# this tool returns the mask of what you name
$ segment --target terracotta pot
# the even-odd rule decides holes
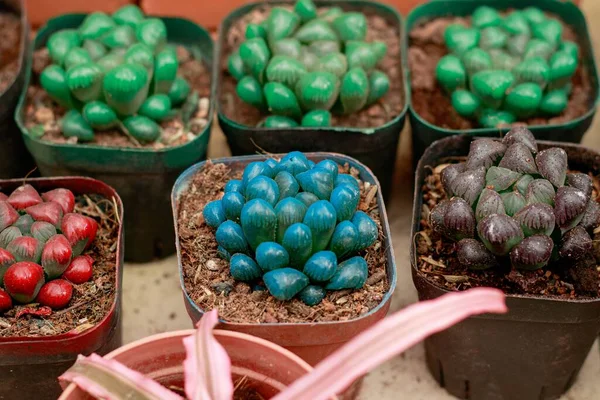
[[[131,3],[138,3],[134,0],[88,0],[84,1],[78,0],[57,0],[53,1],[45,0],[25,0],[26,6],[32,26],[37,27],[41,26],[48,20],[58,15],[70,13],[86,13],[98,11],[108,12],[112,12],[125,5]]]
[[[106,316],[93,327],[82,332],[72,331],[61,335],[33,337],[0,337],[0,399],[55,399],[61,391],[57,378],[73,364],[78,354],[86,354],[94,353],[105,354],[121,346],[121,286],[124,249],[123,242],[123,224],[120,225],[118,235],[116,257],[116,293],[114,302]],[[64,178],[42,178],[30,179],[26,181],[40,191],[45,191],[57,188],[68,188],[75,194],[99,194],[116,202],[119,212],[119,218],[123,221],[123,206],[120,198],[113,188],[99,181],[90,178],[66,177]],[[12,191],[22,184],[24,180],[0,180],[0,188],[4,191]]]
[[[215,330],[215,336],[231,358],[233,379],[244,377],[248,377],[248,385],[265,398],[270,398],[300,377],[312,369],[308,364],[292,353],[268,341],[245,334],[236,332]],[[194,330],[179,331],[151,336],[124,346],[108,354],[105,358],[117,360],[125,365],[150,377],[165,386],[184,387],[183,368],[183,362],[185,358],[185,350],[182,339],[192,334]],[[58,400],[85,400],[93,398],[71,383]]]
[[[23,0],[0,0],[0,11],[13,13],[21,19],[18,68],[13,80],[0,95],[0,136],[0,179],[6,179],[23,177],[36,166],[26,148],[14,118],[14,113],[26,80],[27,60],[30,49],[29,26]]]
[[[390,287],[378,306],[359,318],[346,321],[306,323],[266,323],[258,324],[221,321],[219,328],[245,333],[265,339],[291,351],[313,366],[325,358],[360,333],[384,318],[388,311],[391,301],[391,297],[396,285],[396,269],[390,231],[382,195],[378,190],[377,199],[385,241],[387,264],[387,277]],[[180,280],[186,308],[194,324],[201,318],[204,312],[191,298],[185,289],[181,259],[181,251],[177,232],[178,204],[180,196],[184,192],[194,175],[204,167],[205,162],[201,162],[185,171],[176,182],[172,194],[172,202],[177,242],[176,241],[180,274]],[[368,168],[351,157],[333,153],[305,153],[308,158],[316,162],[326,159],[331,159],[342,165],[347,163],[359,171],[361,180],[379,186],[378,180]],[[234,170],[241,170],[250,162],[265,160],[266,156],[240,156],[235,157],[210,160],[213,164],[224,163]],[[362,380],[357,380],[339,398],[352,399],[358,394]],[[284,155],[269,155],[278,158]]]
[[[545,400],[556,399],[572,386],[584,361],[600,331],[600,299],[587,298],[571,300],[529,295],[507,295],[506,302],[510,312],[500,315],[484,315],[472,317],[425,340],[426,357],[428,368],[433,376],[449,393],[460,398],[475,400],[491,399],[498,400],[527,399]],[[467,136],[454,136],[434,142],[426,151],[417,166],[414,199],[412,238],[420,231],[422,196],[421,188],[434,167],[445,157],[467,156],[472,138]],[[600,174],[600,153],[579,145],[538,140],[540,150],[550,147],[560,147],[567,152],[570,169],[596,175]],[[420,300],[429,300],[449,292],[432,283],[417,268],[414,261],[417,256],[414,242],[411,247],[412,276]]]

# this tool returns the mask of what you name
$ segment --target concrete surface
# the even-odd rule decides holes
[[[146,264],[131,264],[126,266],[124,281],[124,341],[129,342],[153,334],[166,331],[191,328],[191,324],[184,307],[177,274],[176,258],[173,256],[162,261]],[[453,398],[437,385],[426,369],[423,347],[419,345],[374,371],[367,377],[360,396],[361,400],[371,399],[386,400],[398,399],[425,400],[440,400]],[[409,258],[412,181],[410,151],[410,131],[407,127],[402,134],[395,180],[395,192],[388,208],[388,212],[393,235],[393,242],[398,270],[398,284],[394,297],[391,311],[397,310],[408,304],[416,301],[416,292],[411,281]],[[597,342],[592,349],[574,386],[562,399],[567,400],[594,400],[600,398],[600,355]],[[600,18],[600,0],[584,0],[583,5],[595,43],[596,55],[600,54],[600,24],[595,24]],[[209,149],[209,157],[228,156],[229,150],[220,129],[215,125]],[[598,117],[584,138],[583,144],[600,150],[600,117]]]

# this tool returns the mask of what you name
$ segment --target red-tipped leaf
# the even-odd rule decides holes
[[[77,256],[83,252],[94,241],[98,227],[96,221],[89,217],[74,213],[70,213],[65,215],[64,216],[62,222],[61,229],[66,238],[67,238],[73,249],[73,255]]]
[[[7,200],[16,210],[23,210],[27,208],[43,202],[43,201],[38,192],[29,184],[24,185],[19,187],[13,191]]]
[[[56,278],[63,274],[71,262],[73,252],[69,242],[65,236],[60,234],[54,236],[47,241],[43,248],[41,259],[41,264],[44,270],[50,279]]]
[[[29,207],[24,210],[36,221],[42,221],[50,223],[56,227],[60,227],[63,214],[63,210],[59,204],[54,202],[47,202]]]
[[[16,222],[19,217],[18,213],[8,202],[4,201],[0,201],[0,231],[1,231],[8,227]]]
[[[41,254],[43,246],[38,240],[32,237],[28,236],[20,236],[17,237],[9,243],[6,249],[14,256],[17,261],[27,261],[37,263],[40,261]]]
[[[75,284],[80,284],[84,283],[88,281],[92,278],[93,272],[93,265],[94,261],[93,258],[87,255],[83,255],[74,258],[63,274],[62,278],[66,279]]]
[[[58,203],[61,207],[64,214],[67,214],[73,212],[75,202],[75,198],[73,194],[70,190],[62,188],[58,188],[45,193],[41,196],[44,201],[49,202],[54,202]]]
[[[2,313],[11,309],[13,305],[12,303],[12,299],[9,294],[5,291],[1,289],[0,290],[0,313]]]
[[[17,262],[15,258],[8,250],[0,248],[0,286],[4,285],[3,284],[3,278],[6,271],[10,266]]]
[[[15,301],[25,304],[33,301],[37,295],[41,287],[44,283],[44,273],[41,266],[32,262],[17,262],[8,268],[4,276],[4,283],[6,291],[8,292]]]
[[[63,279],[56,279],[44,284],[41,288],[37,296],[36,301],[42,305],[52,308],[53,310],[62,309],[68,305],[72,297],[73,289],[72,284]]]

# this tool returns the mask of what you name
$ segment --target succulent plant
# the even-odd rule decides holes
[[[390,83],[386,74],[376,68],[387,52],[386,44],[378,41],[366,43],[367,23],[365,15],[358,12],[344,12],[338,8],[329,8],[319,13],[311,0],[298,0],[293,9],[274,7],[263,24],[248,24],[245,35],[246,40],[228,58],[228,72],[238,81],[236,91],[240,99],[270,115],[261,125],[268,128],[313,127],[331,126],[331,114],[351,114],[375,103],[387,93]]]
[[[145,143],[157,141],[161,134],[160,122],[180,115],[185,123],[190,113],[183,109],[197,107],[195,94],[191,92],[188,82],[177,76],[179,65],[175,49],[167,43],[167,28],[161,19],[147,18],[136,5],[127,5],[114,12],[111,16],[101,12],[89,14],[78,29],[64,29],[52,34],[48,40],[47,46],[52,62],[40,75],[41,86],[53,100],[68,110],[60,122],[62,133],[67,137],[75,137],[82,142],[94,140],[94,132],[117,128],[138,142]]]
[[[444,33],[445,44],[450,53],[440,59],[436,68],[436,78],[443,89],[449,94],[453,108],[463,117],[476,120],[481,127],[492,128],[536,116],[549,117],[559,115],[566,109],[570,92],[570,84],[579,64],[579,48],[577,44],[562,38],[562,26],[560,22],[547,16],[540,10],[534,7],[513,11],[502,17],[495,9],[481,5],[472,13],[472,27],[455,24],[448,25]]]
[[[600,206],[592,195],[593,183],[589,175],[577,172],[569,172],[567,154],[562,148],[548,148],[540,151],[532,134],[526,127],[514,127],[501,141],[493,139],[476,139],[472,142],[466,162],[447,166],[441,171],[441,181],[448,198],[437,204],[430,213],[430,223],[434,231],[457,243],[456,252],[459,263],[473,270],[492,268],[508,256],[514,268],[532,270],[541,268],[553,263],[579,260],[590,255],[592,247],[591,235],[600,223]]]
[[[29,183],[17,188],[8,196],[1,194],[0,199],[0,284],[5,290],[0,289],[0,313],[9,310],[1,305],[8,303],[3,300],[3,296],[8,295],[12,298],[11,303],[29,303],[35,300],[41,304],[55,309],[65,307],[71,298],[72,290],[71,283],[80,284],[89,281],[92,276],[93,258],[87,255],[79,255],[90,246],[96,236],[97,222],[91,218],[74,212],[75,198],[70,190],[59,188],[40,194]]]
[[[231,274],[234,279],[250,282],[262,280],[270,293],[279,300],[288,300],[296,296],[309,305],[319,304],[328,290],[357,289],[364,285],[368,277],[368,265],[358,253],[373,245],[378,237],[378,227],[371,217],[362,211],[357,211],[360,199],[359,183],[353,176],[339,172],[338,164],[331,160],[324,160],[316,164],[308,160],[302,152],[291,152],[278,161],[273,159],[248,164],[244,170],[241,180],[231,180],[226,184],[223,198],[207,203],[203,209],[204,221],[216,231],[215,236],[219,255],[229,261]]]

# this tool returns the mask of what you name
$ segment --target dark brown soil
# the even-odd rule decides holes
[[[435,75],[435,69],[439,60],[448,53],[444,43],[443,34],[448,24],[459,23],[470,26],[470,18],[454,17],[443,17],[424,23],[412,29],[409,35],[409,66],[411,75],[412,105],[416,112],[428,122],[442,128],[460,130],[479,128],[477,121],[468,119],[461,116],[453,109],[448,95],[437,82]],[[590,73],[584,63],[580,63],[572,82],[573,88],[567,108],[561,115],[550,118],[535,117],[519,123],[525,122],[528,126],[540,125],[561,124],[577,118],[588,112],[593,105],[593,88]],[[579,42],[576,34],[570,26],[563,24],[564,28],[563,38]]]
[[[157,149],[180,146],[194,139],[208,123],[209,104],[211,79],[210,68],[192,57],[189,51],[180,45],[178,49],[178,58],[180,63],[179,74],[187,79],[192,89],[199,93],[200,100],[198,109],[191,122],[189,132],[185,129],[183,121],[179,117],[162,123],[162,135],[155,143],[140,144],[131,140],[121,131],[114,129],[95,133],[95,140],[86,143],[107,147],[140,147]],[[51,63],[47,49],[43,48],[34,52],[32,80],[28,88],[25,112],[25,123],[29,131],[43,131],[42,139],[50,142],[76,144],[77,138],[66,138],[61,133],[58,122],[67,111],[50,99],[39,83],[39,76],[45,67]]]
[[[440,173],[447,164],[439,164],[426,179],[422,188],[423,200],[421,219],[421,231],[416,234],[417,264],[419,273],[438,286],[450,290],[464,290],[474,287],[493,287],[501,289],[507,294],[530,295],[565,298],[587,298],[600,296],[600,273],[597,266],[600,255],[600,229],[596,229],[594,237],[594,257],[597,262],[582,262],[569,266],[553,265],[534,271],[522,271],[511,269],[509,260],[502,262],[500,267],[482,271],[469,270],[461,265],[456,257],[455,243],[444,238],[433,230],[429,223],[429,213],[437,204],[446,198],[440,179]],[[595,187],[592,195],[598,202],[600,183],[597,178],[593,176]]]
[[[27,307],[37,308],[37,304],[22,306],[16,306],[0,317],[0,337],[32,337],[60,335],[69,332],[82,332],[92,327],[101,321],[107,314],[114,303],[116,290],[116,271],[119,219],[115,204],[113,200],[95,195],[91,196],[77,196],[75,211],[93,218],[98,222],[98,229],[96,239],[91,247],[83,254],[88,254],[95,260],[93,268],[93,276],[90,281],[79,285],[73,285],[73,296],[68,306],[64,309],[52,312],[50,316],[42,318],[27,316],[15,317],[19,311]]]
[[[390,80],[390,90],[383,99],[369,107],[351,115],[343,116],[333,116],[332,125],[357,128],[374,128],[385,124],[397,117],[401,112],[405,102],[404,98],[403,75],[400,54],[400,28],[394,22],[379,15],[372,8],[360,9],[367,16],[368,26],[367,41],[380,40],[387,44],[388,51],[378,68],[387,74]],[[236,21],[227,33],[224,43],[221,61],[221,73],[219,97],[221,112],[229,119],[243,125],[255,126],[267,116],[262,114],[258,109],[242,101],[236,94],[236,80],[227,72],[227,61],[230,54],[238,49],[240,45],[245,39],[245,31],[248,23],[259,23],[266,19],[270,11],[271,6],[262,6],[256,8]]]
[[[359,290],[330,291],[320,304],[309,307],[296,298],[285,302],[277,300],[265,291],[254,291],[247,283],[235,281],[229,274],[229,262],[218,257],[214,230],[205,224],[202,214],[203,207],[209,202],[222,197],[225,184],[229,179],[240,179],[244,167],[238,164],[232,171],[225,164],[213,164],[208,162],[205,167],[194,176],[187,192],[183,195],[179,204],[178,227],[185,286],[185,290],[201,309],[208,311],[217,307],[220,317],[229,322],[246,323],[292,323],[351,320],[367,313],[379,304],[389,288],[386,272],[387,260],[385,254],[385,241],[380,224],[379,210],[376,203],[375,194],[378,187],[361,184],[361,201],[359,208],[369,214],[379,226],[379,238],[373,246],[361,254],[366,259],[369,266],[369,277],[365,286]],[[351,169],[350,173],[358,177],[358,171]],[[343,166],[343,170],[348,171],[348,166]]]
[[[4,13],[0,13],[0,94],[13,82],[18,71],[19,65],[21,30],[21,23],[19,17],[13,14]]]
[[[234,389],[233,400],[265,400],[265,398],[253,388],[252,384],[246,376],[240,378],[236,381],[234,381]]]

